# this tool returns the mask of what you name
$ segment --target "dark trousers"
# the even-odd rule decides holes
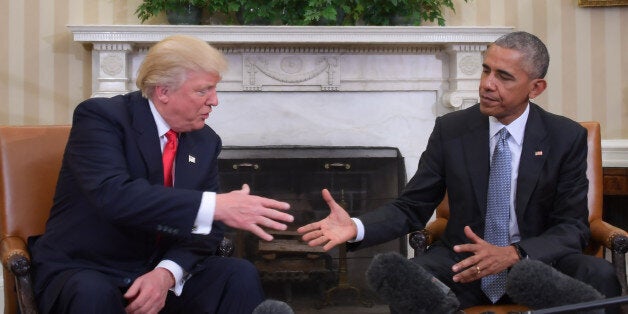
[[[160,313],[214,313],[219,314],[242,313],[250,314],[264,299],[264,295],[258,273],[254,266],[249,262],[242,259],[223,257],[210,257],[199,267],[200,271],[196,272],[186,281],[181,296],[176,296],[173,292],[168,293],[166,304]],[[80,270],[72,273],[63,285],[57,296],[50,313],[74,313],[79,314],[101,313],[105,314],[118,313],[124,313],[127,302],[122,296],[129,286],[121,287],[111,278],[103,273],[91,270]],[[39,308],[45,308],[42,303]]]
[[[445,284],[452,289],[459,301],[462,309],[473,306],[480,305],[491,304],[491,302],[486,296],[481,289],[481,281],[477,280],[467,284],[457,283],[453,282],[452,278],[454,274],[451,269],[454,264],[460,262],[463,258],[452,250],[440,245],[434,245],[424,254],[412,259]],[[621,287],[617,278],[612,264],[603,259],[582,254],[569,254],[560,259],[552,266],[561,272],[571,277],[579,280],[592,286],[608,298],[621,295]],[[512,303],[506,294],[498,303]]]

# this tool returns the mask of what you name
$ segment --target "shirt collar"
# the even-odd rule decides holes
[[[156,108],[153,102],[150,99],[148,100],[152,115],[157,126],[158,135],[161,137],[165,135],[170,129],[170,127],[159,113]]]
[[[525,110],[519,117],[509,124],[510,125],[505,126],[501,123],[493,116],[489,116],[489,138],[493,138],[503,127],[506,127],[511,137],[518,145],[522,144],[525,131],[525,127],[529,114],[529,110],[530,106],[528,102]]]

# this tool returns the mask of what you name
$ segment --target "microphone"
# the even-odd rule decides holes
[[[524,305],[534,310],[604,299],[604,296],[591,286],[585,283],[564,274],[540,261],[528,259],[524,259],[513,266],[508,274],[506,286],[506,292],[514,302]],[[604,314],[604,309],[599,311]]]
[[[416,314],[421,313],[455,313],[459,306],[459,302],[454,293],[445,285],[420,266],[397,253],[396,252],[376,254],[366,272],[367,283],[391,308],[393,312],[401,314],[410,313]]]
[[[253,310],[252,314],[294,314],[294,312],[290,306],[286,303],[278,300],[267,299],[261,303]]]

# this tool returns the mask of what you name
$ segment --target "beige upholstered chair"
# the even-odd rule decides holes
[[[589,181],[588,201],[589,205],[589,218],[592,236],[592,240],[585,253],[602,257],[604,247],[610,249],[614,266],[625,294],[627,290],[625,254],[628,250],[628,233],[624,230],[611,225],[602,220],[603,181],[600,126],[598,122],[580,122],[588,130],[588,141],[587,174]],[[449,208],[447,195],[437,208],[435,220],[428,224],[425,229],[410,234],[410,246],[415,249],[415,254],[421,254],[429,245],[440,237],[444,231],[449,217]],[[523,311],[528,309],[520,305],[496,305],[491,306],[478,306],[464,310],[466,314],[487,312],[500,313],[505,313]]]
[[[30,273],[30,256],[25,242],[29,236],[42,234],[51,208],[64,150],[69,136],[70,126],[0,126],[0,255],[3,267],[4,291],[4,314],[18,313],[18,306],[21,314],[37,313]],[[230,240],[224,239],[216,254],[224,256],[232,255],[233,245]]]

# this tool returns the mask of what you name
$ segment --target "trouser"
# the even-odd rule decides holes
[[[450,249],[441,245],[433,245],[426,253],[412,259],[453,290],[459,301],[462,309],[478,305],[492,304],[481,289],[481,280],[477,280],[470,283],[457,283],[452,280],[453,275],[452,266],[464,258]],[[597,257],[581,254],[568,254],[556,261],[552,266],[561,272],[571,277],[579,280],[592,286],[608,298],[621,295],[621,287],[617,278],[612,264],[605,260]],[[513,303],[507,295],[506,295],[496,303],[500,304],[507,303]],[[616,309],[611,309],[606,312],[613,313]]]
[[[186,281],[181,295],[177,296],[169,290],[165,305],[160,313],[212,313],[221,314],[242,313],[250,314],[256,306],[264,300],[264,294],[257,271],[251,263],[242,259],[223,257],[209,257],[200,266],[201,271],[196,272]],[[130,285],[122,287],[108,276],[100,272],[92,270],[82,270],[72,272],[63,285],[49,313],[75,313],[80,314],[101,313],[105,314],[118,313],[124,313],[127,302],[122,296]]]

